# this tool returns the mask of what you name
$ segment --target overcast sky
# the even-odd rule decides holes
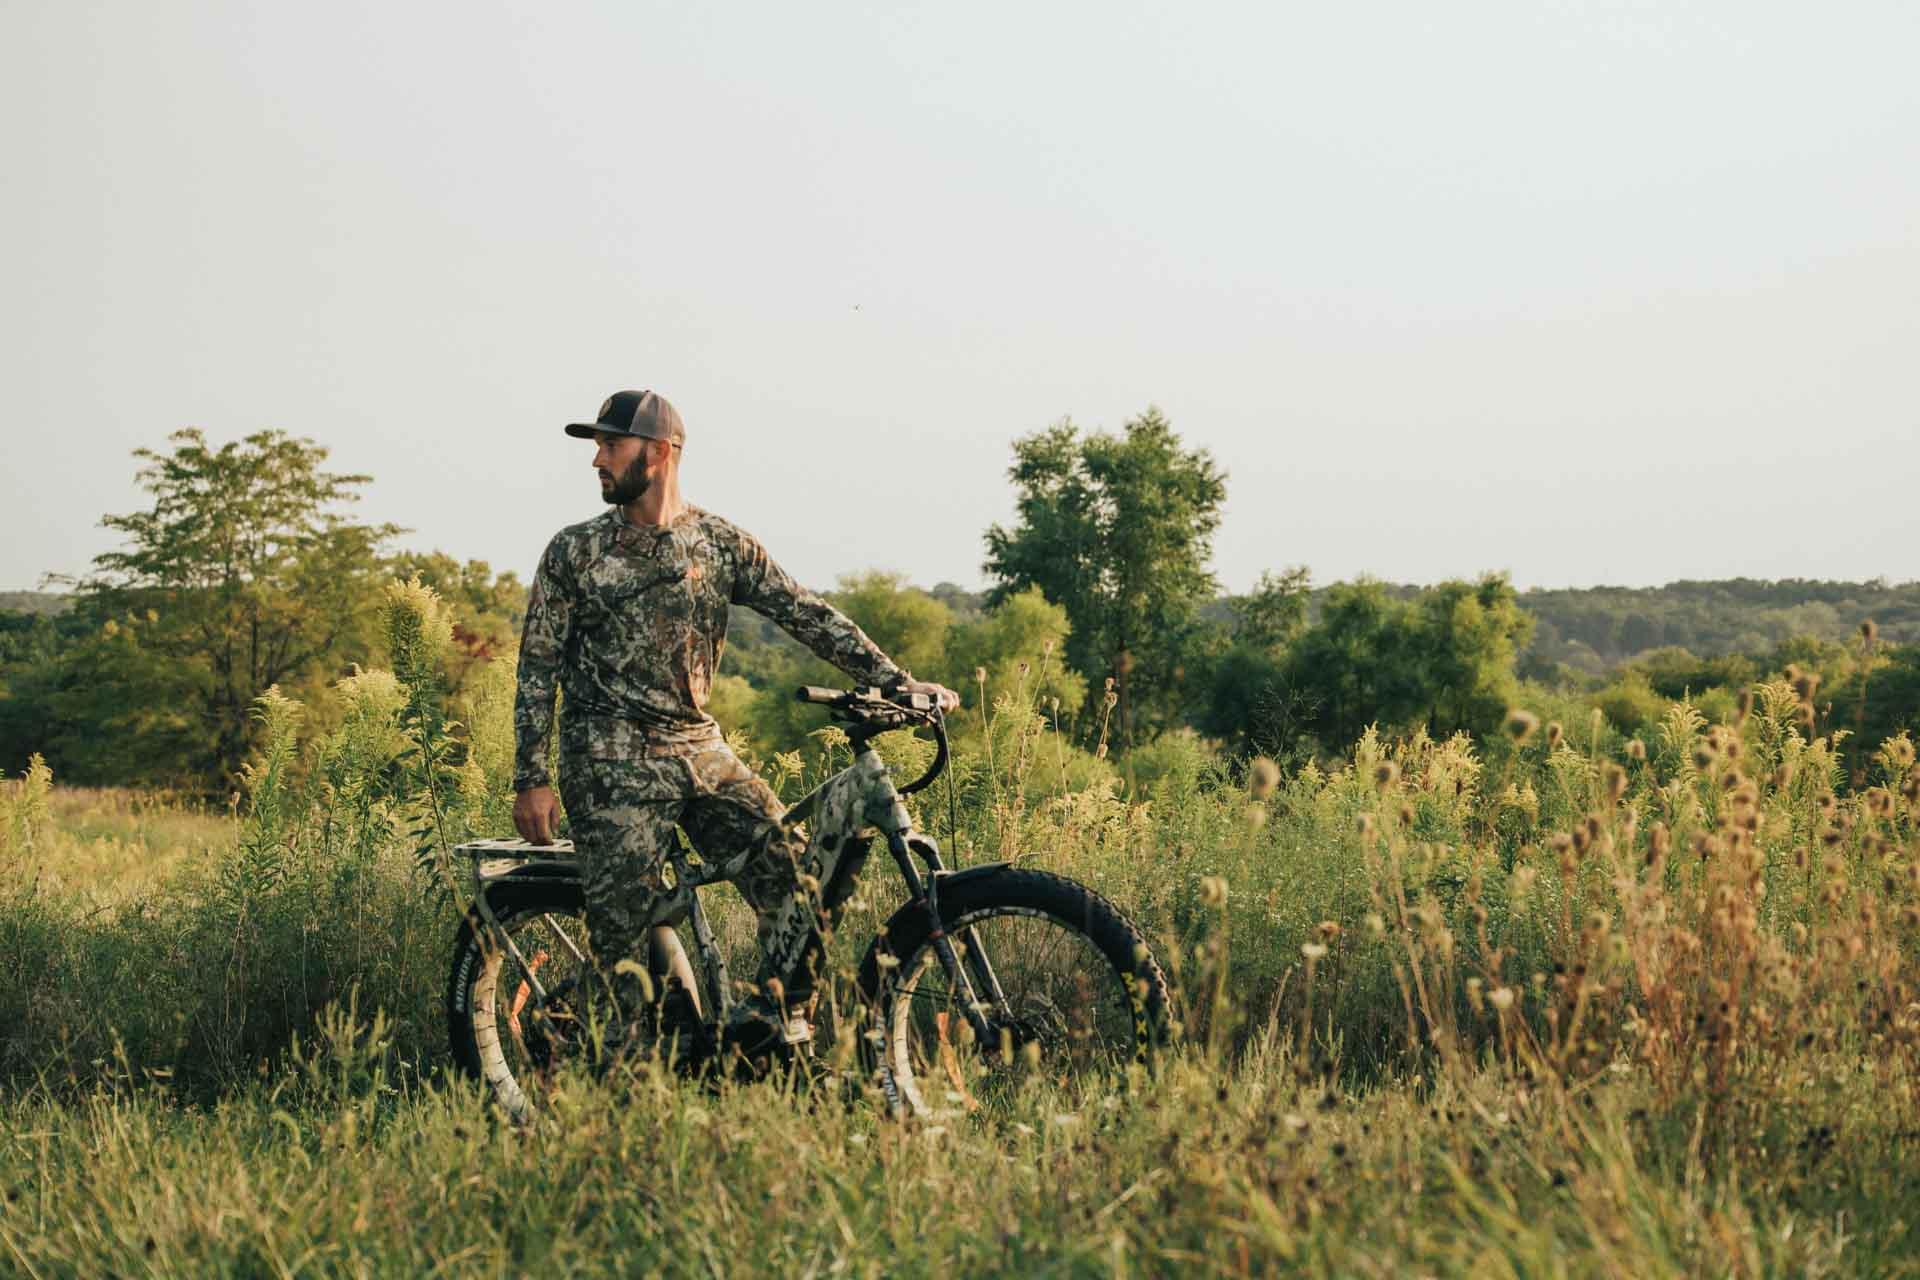
[[[559,434],[623,386],[659,389],[687,422],[686,496],[760,534],[795,574],[818,586],[865,567],[979,585],[982,530],[1010,515],[1009,442],[1062,418],[1109,430],[1153,403],[1230,474],[1215,567],[1236,592],[1270,566],[1421,582],[1507,569],[1521,585],[1655,584],[1684,577],[1920,578],[1920,4],[1863,2],[1032,4],[119,3],[6,0],[0,14],[0,403],[9,423],[0,501],[0,590],[83,569],[111,541],[98,516],[139,507],[130,451],[192,424],[219,441],[271,426],[324,443],[339,469],[373,474],[362,513],[411,527],[406,542],[528,573],[549,534],[597,509],[588,447]]]

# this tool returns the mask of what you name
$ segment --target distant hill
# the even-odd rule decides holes
[[[1791,636],[1806,635],[1836,642],[1857,635],[1863,621],[1874,621],[1882,644],[1920,643],[1920,583],[1735,580],[1682,581],[1645,589],[1604,587],[1579,590],[1534,590],[1521,593],[1521,604],[1538,619],[1530,658],[1600,671],[1652,649],[1678,645],[1701,657],[1769,651]]]
[[[26,591],[28,592],[0,592],[0,612],[53,616],[63,613],[72,605],[71,597],[64,593]]]

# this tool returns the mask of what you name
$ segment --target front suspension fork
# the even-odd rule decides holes
[[[938,849],[930,839],[888,833],[888,846],[908,887],[912,904],[927,912],[930,939],[952,989],[961,996],[964,1015],[982,1046],[996,1043],[997,1034],[991,1014],[1003,1019],[1009,1016],[1007,998],[975,929],[970,925],[949,936],[943,925],[938,902],[939,873],[946,869]],[[927,864],[928,874],[923,881],[912,855],[917,848]]]

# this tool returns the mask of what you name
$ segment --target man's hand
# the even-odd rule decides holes
[[[960,697],[956,692],[934,682],[907,680],[899,686],[901,692],[925,694],[935,697],[942,712],[952,712],[960,707]]]
[[[558,801],[552,786],[540,786],[516,793],[513,811],[514,825],[523,839],[533,844],[542,845],[553,843],[558,814]]]

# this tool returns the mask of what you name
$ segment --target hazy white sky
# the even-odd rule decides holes
[[[1239,591],[1264,568],[1304,562],[1323,583],[1364,572],[1410,582],[1508,569],[1522,585],[1652,584],[1682,577],[1920,577],[1920,73],[1920,4],[1867,2],[1172,4],[155,3],[0,2],[0,392],[8,433],[0,501],[0,590],[81,569],[110,542],[97,517],[139,506],[129,451],[192,424],[223,441],[267,425],[320,440],[338,468],[375,475],[362,513],[412,527],[408,541],[528,572],[551,531],[596,509],[588,447],[559,433],[622,386],[661,390],[688,422],[687,496],[753,529],[807,582],[873,566],[978,585],[983,528],[1009,515],[1009,441],[1063,417],[1109,429],[1153,402],[1230,472],[1216,568]]]

